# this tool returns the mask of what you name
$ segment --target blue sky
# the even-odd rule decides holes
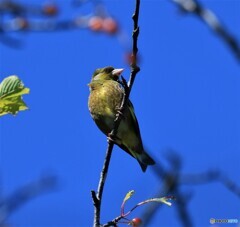
[[[32,200],[10,216],[8,222],[14,226],[70,226],[92,226],[93,208],[89,190],[96,189],[107,145],[105,136],[97,129],[89,114],[87,104],[89,92],[87,85],[94,70],[108,65],[126,68],[123,75],[128,79],[130,70],[124,59],[124,54],[131,44],[132,21],[131,16],[134,9],[134,1],[120,0],[104,1],[109,12],[119,23],[123,32],[121,38],[104,34],[97,34],[87,29],[61,32],[12,34],[21,40],[24,46],[20,49],[16,49],[0,44],[0,79],[12,74],[17,74],[32,92],[24,98],[30,109],[20,113],[15,117],[8,115],[0,118],[0,132],[1,188],[3,195],[8,195],[19,187],[49,173],[58,175],[60,182],[60,188],[55,192],[44,195]],[[239,170],[240,126],[239,116],[240,82],[239,63],[228,48],[206,25],[193,15],[181,15],[172,1],[153,1],[142,1],[139,22],[140,27],[139,46],[141,72],[137,76],[131,95],[140,126],[143,142],[150,153],[165,165],[168,149],[174,149],[183,159],[182,173],[197,174],[208,170],[219,169],[236,183],[240,182]],[[138,202],[153,196],[161,185],[161,180],[156,178],[150,169],[146,173],[142,173],[138,163],[124,152],[115,146],[105,189],[102,207],[102,221],[106,222],[119,215],[122,199],[128,191],[134,189],[136,193],[128,203],[129,209]],[[217,182],[207,184],[182,186],[181,191],[189,196],[188,210],[195,226],[209,226],[209,218],[240,218],[239,213],[240,207],[239,198]],[[230,32],[240,39],[239,20],[240,1],[235,0],[220,0],[216,1],[205,0],[201,3],[216,13]],[[154,217],[150,226],[181,226],[174,205],[170,208],[165,206]],[[80,12],[85,13],[90,12],[90,6],[76,10],[71,9],[66,1],[58,1],[59,5],[64,13],[60,19],[70,18]],[[136,210],[131,217],[142,216],[143,207]]]

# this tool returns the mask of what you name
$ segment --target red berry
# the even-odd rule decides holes
[[[98,16],[95,16],[91,18],[90,19],[88,23],[89,28],[94,31],[100,31],[102,29],[103,25],[103,20],[102,18]]]
[[[131,225],[134,227],[139,227],[141,225],[142,221],[140,218],[133,218],[131,221]]]
[[[111,34],[115,34],[118,30],[117,22],[112,18],[110,17],[106,18],[103,20],[103,30],[108,33]]]
[[[16,17],[14,21],[15,25],[16,26],[20,29],[27,29],[29,25],[28,21],[27,20],[27,19],[20,17]]]
[[[43,13],[49,16],[53,16],[57,14],[59,10],[58,11],[58,7],[54,4],[47,4],[43,6]]]
[[[139,57],[137,56],[138,57],[134,56],[131,52],[129,52],[125,54],[125,61],[129,64],[137,64],[139,61]]]

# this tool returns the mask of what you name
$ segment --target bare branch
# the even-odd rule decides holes
[[[215,13],[208,9],[203,7],[197,0],[171,0],[175,3],[178,4],[178,5],[181,9],[182,10],[187,13],[192,13],[196,15],[200,19],[208,26],[228,45],[231,50],[235,55],[240,62],[240,46],[239,42],[232,34],[228,32],[225,26],[221,23],[219,19],[216,15]]]
[[[46,176],[41,178],[34,182],[32,182],[18,189],[14,192],[10,196],[6,198],[2,198],[0,201],[0,226],[5,223],[5,220],[16,210],[21,206],[30,200],[44,193],[49,192],[56,189],[57,185],[57,180],[56,176]]]
[[[115,138],[114,137],[117,133],[118,128],[122,119],[122,114],[117,114],[115,119],[114,122],[114,126],[109,136],[108,142],[108,146],[105,159],[101,173],[99,182],[98,186],[97,195],[96,193],[92,191],[92,195],[94,204],[94,227],[99,227],[100,225],[100,220],[101,204],[102,196],[106,179],[113,148],[114,147],[114,143],[111,138]],[[133,36],[132,34],[133,40],[132,55],[132,59],[136,59],[131,63],[131,71],[130,78],[128,84],[128,86],[124,86],[124,90],[125,90],[122,102],[120,108],[120,113],[123,113],[126,106],[128,102],[129,97],[135,78],[137,74],[140,70],[140,68],[138,67],[136,62],[138,49],[137,44],[138,37],[139,33],[138,21],[140,4],[140,0],[136,0],[135,11],[132,18],[134,23]],[[115,222],[111,222],[112,225]],[[96,198],[93,196],[96,195]]]
[[[179,220],[182,224],[182,226],[193,226],[193,221],[192,221],[190,213],[187,208],[188,203],[191,199],[191,195],[186,195],[181,192],[181,186],[186,185],[194,185],[205,184],[213,182],[219,182],[229,190],[237,196],[240,197],[240,187],[233,181],[224,175],[224,173],[219,170],[209,170],[201,173],[195,174],[181,174],[181,164],[182,162],[180,157],[177,153],[173,151],[169,151],[168,160],[170,164],[170,171],[158,162],[158,164],[151,168],[156,176],[161,180],[161,184],[159,188],[154,197],[160,197],[168,195],[173,195],[176,199],[176,207]],[[143,225],[148,226],[153,218],[153,217],[161,207],[159,204],[151,203],[144,211],[142,215]]]

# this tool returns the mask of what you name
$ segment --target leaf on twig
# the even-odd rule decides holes
[[[0,87],[0,116],[4,115],[9,113],[15,115],[20,111],[28,109],[27,105],[25,103],[22,99],[22,95],[27,94],[29,93],[30,89],[25,87],[21,80],[15,75],[13,75],[6,78],[1,82]]]
[[[125,196],[122,203],[121,208],[121,215],[124,216],[124,206],[127,200],[128,200],[133,196],[134,192],[134,190],[132,190],[128,192]]]
[[[130,210],[126,213],[124,213],[124,206],[125,202],[124,201],[121,207],[121,216],[124,217],[128,216],[130,213],[138,207],[151,202],[156,202],[163,203],[169,206],[173,205],[172,204],[172,203],[168,201],[171,200],[175,199],[175,197],[173,196],[165,196],[167,197],[155,198],[151,198],[138,203],[139,204],[137,204]],[[132,195],[131,192],[133,191],[130,191],[126,196],[125,198],[129,199]]]
[[[141,205],[151,202],[158,202],[163,203],[169,206],[173,205],[172,204],[172,203],[168,201],[171,200],[175,199],[175,197],[173,196],[166,196],[164,197],[158,198],[154,198],[148,199],[144,201],[139,203],[138,205],[137,203],[138,206]]]
[[[124,204],[128,199],[130,199],[134,193],[134,190],[132,190],[128,192],[125,197],[123,201]]]
[[[128,192],[125,197],[123,201],[123,203],[124,203],[132,197],[134,193],[134,190],[132,190]]]

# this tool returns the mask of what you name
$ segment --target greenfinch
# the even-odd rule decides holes
[[[115,69],[110,66],[109,67],[99,68],[93,73],[91,81],[88,85],[90,88],[90,93],[88,103],[89,110],[93,119],[98,127],[108,137],[114,126],[114,122],[116,115],[119,111],[124,94],[124,89],[119,81],[119,77],[123,71],[123,69]],[[133,105],[129,99],[127,105],[125,108],[123,113],[123,117],[121,121],[116,135],[113,139],[114,143],[116,144],[139,162],[143,172],[145,172],[148,165],[152,165],[156,163],[154,161],[144,150],[139,127],[137,119],[135,115]]]

